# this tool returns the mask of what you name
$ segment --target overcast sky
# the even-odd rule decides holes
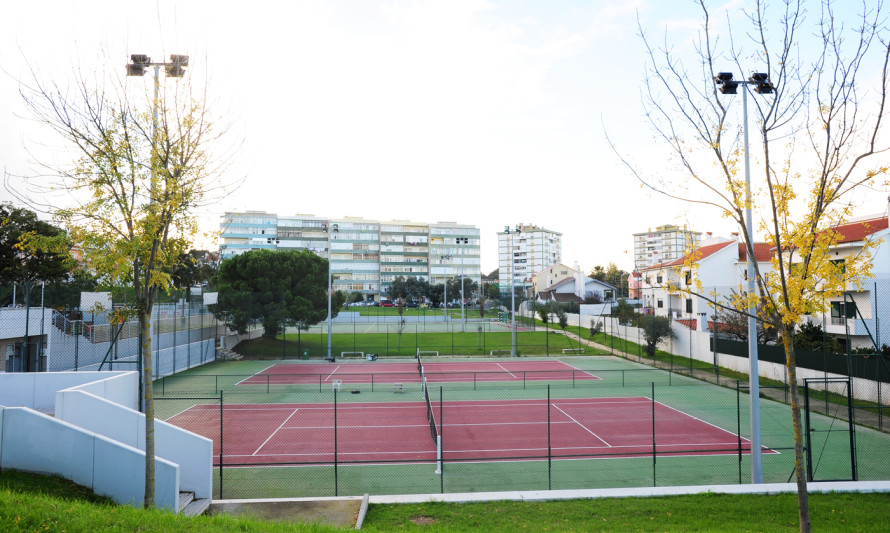
[[[496,232],[522,221],[563,233],[563,262],[578,262],[584,270],[613,261],[628,271],[632,266],[632,234],[661,224],[686,224],[698,231],[727,235],[736,229],[715,212],[670,201],[646,191],[620,163],[604,139],[605,128],[622,151],[649,168],[664,169],[664,180],[683,180],[683,175],[665,167],[644,119],[639,93],[645,58],[636,19],[659,41],[666,33],[679,54],[690,54],[700,18],[694,2],[658,0],[521,1],[517,0],[367,1],[358,0],[256,1],[249,2],[164,0],[149,2],[48,0],[3,3],[0,13],[0,139],[0,166],[15,176],[34,171],[25,149],[41,143],[47,133],[24,119],[17,79],[28,79],[28,63],[46,80],[76,64],[98,71],[123,68],[130,53],[146,53],[157,61],[175,52],[192,56],[189,75],[208,82],[217,114],[234,123],[231,143],[240,145],[228,178],[245,178],[241,189],[201,215],[205,229],[217,229],[218,216],[227,210],[262,210],[285,214],[467,222],[481,228],[483,271],[497,267]],[[732,1],[713,5],[715,20],[739,20],[746,2]],[[862,214],[885,208],[887,194],[876,194],[861,207]]]

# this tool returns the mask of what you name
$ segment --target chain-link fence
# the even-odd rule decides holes
[[[135,318],[118,324],[111,320],[109,311],[82,310],[67,308],[51,298],[44,298],[41,287],[35,287],[27,299],[17,293],[14,299],[12,290],[4,291],[5,305],[0,308],[0,355],[3,359],[0,371],[13,372],[122,370],[137,370],[140,350],[140,326]],[[154,374],[156,378],[211,361],[215,359],[215,340],[218,333],[218,322],[203,304],[183,300],[176,302],[155,304],[150,317]]]
[[[302,363],[274,365],[282,371],[266,370],[254,375],[176,376],[167,379],[156,404],[159,417],[214,440],[215,498],[243,498],[322,496],[370,493],[383,494],[624,487],[748,483],[750,474],[748,394],[742,382],[722,387],[677,374],[617,360],[585,361],[586,368],[534,371],[508,367],[499,373],[458,368],[446,373],[426,363],[422,378],[415,372],[378,373],[395,363],[376,364],[373,376],[345,373],[310,375],[297,372]],[[823,416],[815,407],[806,412],[810,437],[808,459],[811,479],[887,479],[890,467],[882,458],[890,436],[867,428],[839,424],[833,412]],[[794,459],[789,407],[781,402],[764,399],[761,405],[764,482],[787,482],[793,475]]]

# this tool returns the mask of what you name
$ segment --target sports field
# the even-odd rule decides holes
[[[216,497],[235,498],[316,496],[373,493],[412,493],[748,483],[750,457],[748,399],[743,389],[720,387],[612,357],[574,357],[542,359],[529,358],[461,359],[435,358],[337,362],[298,361],[214,363],[156,383],[158,416],[214,440]],[[850,431],[836,419],[812,413],[809,430],[813,479],[850,479],[855,469],[859,479],[883,479],[890,475],[890,465],[850,453]],[[793,442],[788,406],[763,399],[761,412],[765,482],[786,482],[793,471]],[[885,450],[890,443],[888,434],[857,427],[854,446]]]

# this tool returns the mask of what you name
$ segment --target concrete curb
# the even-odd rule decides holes
[[[441,502],[464,503],[506,500],[517,501],[546,501],[572,499],[616,498],[627,497],[652,497],[707,493],[722,494],[763,494],[796,493],[798,487],[793,483],[774,483],[766,484],[686,486],[567,490],[490,492],[433,494],[397,495],[370,496],[370,504],[402,504],[406,503]],[[890,492],[890,481],[869,481],[867,482],[812,482],[808,484],[808,493],[835,492]]]
[[[358,516],[356,522],[355,527],[356,531],[361,529],[366,515],[369,503],[369,494],[365,493],[363,497],[361,506],[359,510]]]

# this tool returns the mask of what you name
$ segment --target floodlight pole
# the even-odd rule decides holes
[[[735,94],[735,85],[743,85],[743,114],[744,168],[746,188],[746,219],[747,247],[746,260],[749,304],[748,312],[749,391],[751,438],[751,482],[755,484],[763,483],[760,410],[759,393],[759,377],[756,315],[758,307],[751,298],[756,289],[755,280],[753,230],[752,201],[750,179],[749,137],[747,95],[749,85],[755,85],[757,93],[770,94],[774,89],[766,74],[754,73],[748,80],[734,81],[731,73],[720,73],[715,79],[716,85],[724,85],[723,94]]]
[[[754,247],[753,240],[752,202],[750,178],[749,142],[747,96],[748,90],[746,81],[743,91],[744,139],[744,164],[746,188],[746,231],[748,236],[747,271],[748,277],[749,311],[748,325],[750,414],[751,436],[751,463],[752,483],[759,484],[763,482],[761,441],[760,407],[759,396],[759,378],[756,316],[757,308],[749,296],[755,294],[754,265],[752,256]]]
[[[443,314],[443,318],[447,327],[448,318],[447,317],[447,282],[448,278],[446,273],[443,278],[443,304],[444,309]],[[444,264],[445,260],[450,260],[454,257],[451,254],[441,255],[440,262]]]
[[[514,274],[513,245],[514,247],[513,235],[522,231],[518,223],[512,231],[507,225],[504,232],[510,235],[510,247],[508,255],[508,258],[510,262],[510,281],[511,303],[511,357],[516,357],[516,334],[515,311],[515,299]]]
[[[333,231],[338,231],[323,225],[323,230],[328,236],[328,271],[327,276],[328,280],[328,305],[327,328],[327,359],[331,361],[332,327],[332,246],[331,244]]]
[[[188,67],[188,55],[170,55],[171,62],[152,62],[149,56],[142,54],[134,54],[130,56],[131,62],[126,65],[127,76],[144,76],[144,68],[151,65],[154,69],[152,112],[152,162],[150,169],[153,183],[156,177],[156,171],[154,163],[157,147],[157,133],[159,98],[159,89],[160,85],[159,76],[160,67],[164,66],[168,77],[181,77],[185,74],[184,67]],[[140,413],[146,410],[144,394],[145,383],[144,374],[144,360],[142,331],[140,326],[139,342],[137,352],[137,364],[139,375],[139,403]],[[148,310],[150,318],[151,310]]]

